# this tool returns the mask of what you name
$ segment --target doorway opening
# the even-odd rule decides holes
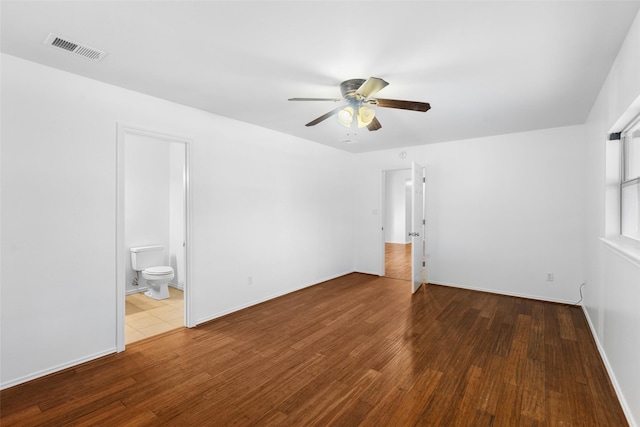
[[[389,277],[396,274],[400,280],[409,280],[413,294],[425,283],[426,277],[426,168],[413,161],[411,169],[392,170],[382,171],[382,218],[381,275]],[[411,254],[409,261],[405,262],[407,253]],[[408,267],[409,274],[407,279],[406,271]]]
[[[190,206],[189,199],[189,155],[190,141],[184,138],[119,124],[118,129],[117,266],[117,290],[118,294],[116,343],[118,351],[124,350],[126,344],[184,326],[189,326],[189,253]],[[144,253],[145,264],[134,269],[132,262],[132,251],[141,260]],[[150,276],[161,270],[166,280],[160,281]],[[151,253],[153,266],[147,265]]]
[[[410,281],[412,277],[411,266],[411,239],[409,235],[411,228],[411,169],[401,169],[383,171],[384,200],[383,228],[384,248],[384,277]]]

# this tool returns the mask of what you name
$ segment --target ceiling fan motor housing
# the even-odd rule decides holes
[[[344,81],[340,84],[340,88],[343,98],[347,101],[351,103],[361,101],[357,99],[356,95],[356,91],[363,85],[366,80],[364,79],[352,79]]]

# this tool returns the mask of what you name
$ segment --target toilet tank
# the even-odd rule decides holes
[[[146,268],[164,265],[164,246],[145,246],[141,247],[131,248],[131,262],[133,270],[137,271],[141,271]]]

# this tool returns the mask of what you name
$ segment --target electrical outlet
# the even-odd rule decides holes
[[[252,276],[248,276],[248,285],[252,285],[253,281]]]
[[[554,274],[552,272],[548,272],[546,276],[546,280],[550,282],[554,281]]]

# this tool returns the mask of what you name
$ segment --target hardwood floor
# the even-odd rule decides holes
[[[409,281],[412,279],[411,266],[411,244],[405,244],[385,243],[385,277],[394,278]]]
[[[109,356],[0,392],[2,426],[56,426],[60,425],[289,426],[415,426],[623,426],[627,425],[581,310],[576,307],[432,285],[422,286],[413,297],[400,280],[359,274],[350,274],[223,317],[193,329],[179,329],[129,345],[124,353]]]

